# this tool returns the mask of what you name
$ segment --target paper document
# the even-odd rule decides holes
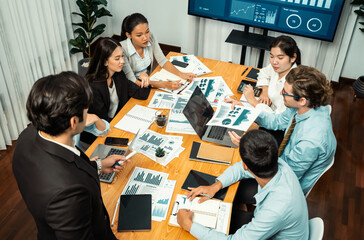
[[[231,110],[231,104],[220,102],[215,113],[212,118],[207,124],[208,125],[219,126],[243,131],[247,131],[261,111],[253,108],[247,108],[243,106],[235,106],[234,110]]]
[[[195,78],[181,93],[181,94],[191,96],[197,85],[201,90],[202,92],[210,103],[213,103],[219,90],[223,80],[221,77],[209,77],[207,78]]]
[[[207,67],[197,58],[193,55],[183,55],[181,56],[174,56],[170,57],[170,61],[177,60],[183,62],[188,63],[192,65],[193,63],[194,69],[190,72],[192,72],[198,76],[204,75],[205,74],[213,72]],[[187,70],[190,71],[190,69]],[[180,69],[179,67],[178,69]]]
[[[202,225],[216,230],[225,234],[227,234],[229,227],[229,222],[231,210],[231,203],[224,203],[219,200],[211,199],[206,201],[202,203],[198,203],[199,197],[196,197],[192,202],[184,195],[178,194],[172,210],[171,215],[169,221],[169,225],[175,226],[179,226],[177,219],[177,213],[179,209],[188,209],[194,212],[193,221]]]
[[[168,180],[168,174],[161,172],[155,171],[148,169],[136,167],[133,172],[122,192],[122,195],[148,194],[152,194],[152,220],[160,221],[165,220],[171,200],[173,193],[175,187],[176,181],[172,180]]]
[[[146,107],[138,105],[135,105],[115,126],[116,128],[136,134],[139,129],[141,133],[148,129],[151,124],[153,123],[153,119],[157,110],[156,110]]]
[[[153,96],[148,106],[150,108],[151,108],[172,109],[174,106],[178,97],[176,94],[167,93],[159,91],[156,91]]]
[[[157,72],[149,78],[151,79],[149,80],[156,81],[170,81],[168,82],[175,81],[181,81],[182,85],[179,89],[173,90],[172,90],[165,88],[159,88],[159,89],[170,93],[174,93],[177,94],[185,88],[189,83],[187,80],[182,79],[178,76],[172,73],[171,73],[164,69],[160,70],[162,71]]]

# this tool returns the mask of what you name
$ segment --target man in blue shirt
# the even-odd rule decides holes
[[[287,107],[286,111],[280,114],[261,112],[256,121],[258,125],[267,129],[276,130],[286,130],[285,138],[289,139],[283,149],[279,157],[289,165],[298,177],[304,194],[307,194],[324,171],[333,161],[337,143],[332,128],[331,120],[330,116],[331,106],[328,106],[329,102],[329,98],[332,93],[330,83],[323,74],[313,67],[301,66],[293,69],[287,74],[285,83],[281,93],[284,99],[284,102]],[[240,137],[233,133],[229,133],[234,143],[238,143]],[[295,125],[292,132],[288,138],[287,133],[292,123],[295,118]]]
[[[201,194],[206,194],[212,197],[219,190],[245,178],[253,178],[257,181],[259,186],[257,194],[254,196],[256,200],[256,208],[253,217],[250,222],[242,223],[233,235],[226,235],[193,222],[193,212],[185,209],[178,210],[177,221],[182,228],[189,232],[195,237],[199,239],[266,239],[270,238],[277,239],[308,239],[309,233],[307,204],[296,176],[289,166],[285,162],[278,158],[278,151],[277,144],[273,137],[267,132],[260,130],[253,130],[246,133],[242,138],[239,144],[239,150],[242,160],[227,169],[222,175],[218,177],[216,182],[209,186],[201,186],[192,190],[187,196],[191,200]],[[231,226],[236,225],[233,217]],[[200,201],[201,202],[209,198],[202,197]],[[236,230],[230,228],[230,233]]]

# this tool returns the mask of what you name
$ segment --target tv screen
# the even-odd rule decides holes
[[[198,16],[251,26],[292,34],[328,41],[333,41],[335,33],[341,12],[344,0],[262,0],[258,1],[246,0],[189,0],[188,14]]]

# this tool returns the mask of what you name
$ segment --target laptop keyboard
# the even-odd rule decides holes
[[[223,140],[223,139],[226,133],[227,129],[228,128],[216,126],[212,126],[208,135],[209,138],[211,138],[219,140]]]
[[[116,174],[117,173],[113,172],[111,173],[101,173],[99,176],[99,178],[101,182],[112,183],[113,180]],[[125,155],[126,150],[116,148],[112,148],[109,152],[106,157],[110,156],[111,155]]]

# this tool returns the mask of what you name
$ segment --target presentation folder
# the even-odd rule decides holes
[[[189,158],[191,160],[206,162],[213,163],[228,165],[231,164],[235,150],[235,148],[232,148],[220,146],[204,143],[196,142],[194,141],[192,145],[192,146]]]

